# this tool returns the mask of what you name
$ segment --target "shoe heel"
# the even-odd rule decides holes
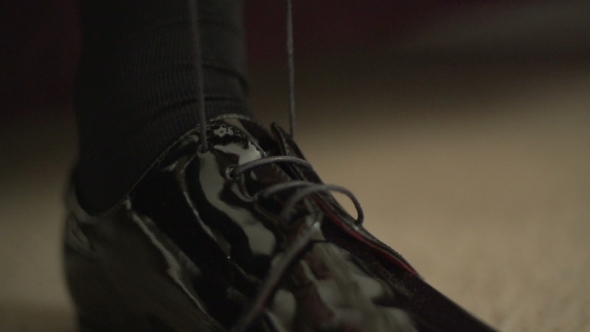
[[[126,301],[112,284],[102,267],[99,261],[82,254],[66,245],[64,255],[66,275],[69,291],[78,311],[79,331],[84,332],[105,332],[128,331],[152,331],[145,318],[130,311],[125,305]]]

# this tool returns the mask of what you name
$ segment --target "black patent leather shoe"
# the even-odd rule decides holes
[[[488,327],[429,286],[401,256],[367,232],[362,226],[362,210],[350,192],[340,187],[323,184],[293,141],[276,125],[270,134],[253,122],[235,116],[209,121],[207,129],[208,151],[202,150],[197,131],[187,134],[119,204],[101,216],[90,216],[78,205],[74,188],[68,196],[69,211],[65,236],[65,262],[69,287],[77,308],[82,329],[88,331],[362,331],[370,332],[409,331],[492,331]],[[338,191],[351,196],[359,211],[356,218],[347,214],[329,192]]]

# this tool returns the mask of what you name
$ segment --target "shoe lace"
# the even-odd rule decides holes
[[[320,230],[322,218],[312,223],[291,245],[283,254],[283,258],[273,267],[261,286],[257,296],[247,312],[243,315],[231,332],[244,332],[258,317],[274,293],[283,277],[292,265],[314,242],[311,238]],[[364,220],[364,214],[359,202],[349,189],[336,185],[314,183],[298,180],[286,182],[272,185],[258,192],[255,196],[265,198],[282,191],[300,188],[291,195],[282,208],[279,217],[287,225],[290,221],[290,214],[296,204],[304,198],[314,193],[323,192],[339,192],[349,197],[353,203],[357,212],[357,218],[354,226],[361,226]],[[267,164],[284,163],[291,163],[312,169],[311,163],[299,158],[290,156],[271,156],[245,163],[232,169],[229,175],[234,177]]]
[[[244,332],[256,320],[277,289],[282,279],[289,269],[314,242],[312,238],[319,231],[323,217],[314,222],[282,253],[283,258],[274,265],[261,285],[257,296],[251,305],[232,330],[232,332]],[[316,193],[339,192],[349,197],[357,212],[357,218],[354,224],[355,228],[361,226],[364,220],[364,214],[359,202],[352,192],[341,186],[330,184],[315,183],[299,180],[295,180],[272,185],[255,194],[255,198],[265,198],[282,191],[297,189],[288,199],[281,210],[279,216],[282,221],[287,224],[290,222],[291,214],[296,204],[303,199]],[[206,114],[204,100],[202,57],[198,20],[198,9],[197,0],[187,0],[189,9],[191,30],[193,41],[192,53],[196,71],[198,108],[198,119],[201,130],[199,132],[202,152],[208,151],[208,147],[206,131]],[[289,88],[289,114],[290,134],[291,140],[294,136],[295,130],[294,52],[292,14],[292,0],[286,0],[287,8],[286,12],[287,48],[287,64],[289,76],[288,82]],[[264,157],[230,168],[228,174],[231,178],[235,178],[247,172],[268,164],[287,163],[304,167],[313,170],[312,165],[307,161],[297,157],[280,155]]]

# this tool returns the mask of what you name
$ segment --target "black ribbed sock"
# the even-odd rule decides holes
[[[123,197],[161,154],[182,135],[197,125],[196,71],[193,63],[189,13],[186,0],[80,0],[83,35],[83,52],[78,69],[74,94],[74,103],[79,129],[79,161],[75,174],[76,186],[81,205],[92,214],[106,210]],[[250,116],[245,100],[247,91],[245,47],[242,23],[242,0],[198,0],[200,21],[199,26],[202,44],[206,110],[208,118],[233,113]]]

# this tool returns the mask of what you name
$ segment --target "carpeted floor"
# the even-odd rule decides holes
[[[470,58],[447,60],[397,58],[383,49],[320,59],[302,59],[298,64],[298,99],[299,121],[297,140],[326,182],[342,184],[355,192],[365,209],[368,228],[406,257],[431,284],[474,313],[503,331],[590,331],[590,65],[587,61],[509,60]],[[0,138],[0,331],[74,332],[73,312],[61,278],[59,241],[63,214],[61,196],[69,167],[75,157],[75,125],[68,112],[58,111],[54,117],[34,117],[29,114],[1,125]],[[286,126],[286,101],[281,67],[253,70],[253,105],[265,123],[276,117]]]

